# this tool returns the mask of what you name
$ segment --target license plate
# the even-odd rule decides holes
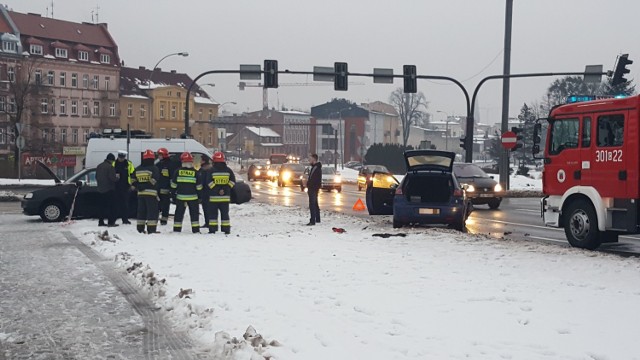
[[[494,195],[492,194],[480,194],[479,197],[494,197]]]
[[[419,214],[424,215],[434,215],[439,214],[439,209],[427,208],[420,208],[419,210]]]

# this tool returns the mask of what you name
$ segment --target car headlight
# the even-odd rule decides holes
[[[501,192],[503,189],[501,185],[500,184],[496,184],[494,188],[494,191],[497,192]]]
[[[469,192],[474,192],[475,190],[474,186],[472,185],[467,185],[467,187],[466,191]]]
[[[290,180],[291,178],[291,173],[289,172],[284,172],[282,176],[283,180],[286,181]]]
[[[341,176],[335,176],[334,178],[334,182],[337,183],[341,183],[342,179],[341,180]]]
[[[256,170],[255,173],[256,176],[258,176],[262,173],[258,170]]]
[[[25,199],[29,199],[33,198],[33,193],[27,193],[24,197]]]

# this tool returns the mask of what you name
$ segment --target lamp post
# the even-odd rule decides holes
[[[449,114],[446,112],[444,111],[438,110],[436,112],[438,113],[442,113],[446,115],[445,126],[445,150],[448,151],[448,147],[449,131],[449,122],[450,122],[449,118]]]
[[[189,56],[189,52],[176,52],[178,53],[174,53],[168,54],[161,58],[155,65],[152,69],[150,75],[148,79],[148,84],[147,89],[150,93],[151,87],[151,81],[154,74],[155,70],[160,64],[163,60],[169,57],[174,56],[180,56],[185,57]],[[150,96],[149,122],[149,130],[153,129],[152,119],[153,105],[153,96]]]
[[[329,120],[331,119],[331,115],[335,114],[339,114],[339,119],[338,128],[340,140],[341,165],[341,168],[344,169],[344,138],[343,125],[342,112],[345,110],[350,110],[353,108],[349,106],[349,107],[344,108],[334,112],[329,113]],[[337,166],[336,164],[336,168],[337,170]]]

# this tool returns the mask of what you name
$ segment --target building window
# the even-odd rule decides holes
[[[15,80],[15,69],[12,67],[8,67],[7,72],[8,78],[10,82],[14,82]]]
[[[211,132],[209,132],[208,141],[208,145],[212,145],[213,141],[213,133]]]
[[[131,103],[127,104],[127,115],[128,117],[132,117],[133,115],[133,104],[129,104]]]
[[[16,111],[16,102],[14,97],[10,97],[12,98],[9,98],[9,104],[8,102],[9,107],[8,111],[10,112],[8,113],[15,113]]]
[[[66,128],[64,128],[60,130],[60,141],[62,144],[66,144],[67,138],[67,133]]]
[[[172,138],[177,138],[177,128],[172,128]]]
[[[49,129],[42,129],[42,140],[45,142],[47,142],[49,137]]]
[[[53,71],[48,71],[47,77],[47,81],[48,85],[52,86],[56,85],[54,84],[55,78],[55,72]]]
[[[105,90],[109,90],[110,77],[105,77]]]
[[[160,128],[160,138],[165,138],[166,134],[166,129],[164,128]]]
[[[60,100],[60,114],[62,115],[66,115],[66,100]]]
[[[146,117],[146,108],[144,104],[141,104],[140,107],[140,117],[142,118]]]
[[[6,52],[16,52],[16,43],[12,41],[4,41],[3,44],[3,50]]]
[[[94,75],[93,80],[93,89],[96,89],[96,91],[99,87],[99,77],[98,75]]]
[[[114,116],[116,116],[116,108],[115,104],[110,104],[109,107],[109,115],[113,117]]]
[[[163,119],[165,118],[165,108],[164,104],[160,104],[160,118]]]
[[[83,114],[84,116],[88,116],[90,115],[89,111],[89,107],[88,102],[84,101],[86,102],[83,102]]]
[[[203,119],[203,111],[204,110],[200,109],[198,111],[198,120],[202,121]]]
[[[60,74],[59,85],[62,87],[66,86],[66,74],[65,72],[61,72]]]
[[[89,60],[89,56],[87,51],[79,51],[78,54],[78,59],[81,61],[87,61]]]
[[[78,129],[72,129],[72,143],[74,144],[78,144]]]
[[[98,101],[94,101],[93,106],[93,115],[96,116],[100,116],[100,103]]]
[[[171,108],[171,119],[176,119],[177,113],[176,105],[172,105]]]
[[[0,144],[6,144],[6,139],[5,130],[2,128],[0,128]]]
[[[72,100],[71,103],[71,115],[78,115],[78,101],[76,100]]]
[[[40,70],[36,70],[35,73],[35,82],[38,86],[39,85],[42,83],[42,71]]]
[[[33,55],[43,55],[43,49],[42,45],[30,45],[30,53]]]
[[[63,58],[67,58],[68,56],[67,49],[57,48],[55,50],[55,56],[58,57]]]
[[[72,73],[71,78],[71,87],[76,88],[77,88],[78,84],[78,74],[76,73]]]
[[[44,98],[42,99],[41,100],[41,113],[44,114],[48,113],[48,99]]]
[[[4,112],[6,109],[6,97],[4,96],[0,96],[0,111]]]
[[[82,144],[83,142],[84,144],[87,140],[89,136],[89,130],[85,129],[83,132]]]
[[[212,121],[214,117],[213,116],[213,110],[210,109],[209,112],[209,121]]]
[[[109,64],[111,62],[110,59],[110,55],[105,54],[101,54],[100,58],[100,62],[102,63]]]
[[[83,77],[83,88],[88,89],[89,87],[89,76],[86,74],[84,74]]]

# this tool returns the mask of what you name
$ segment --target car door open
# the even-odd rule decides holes
[[[393,201],[397,187],[400,185],[398,181],[391,173],[376,172],[374,171],[367,187],[366,188],[366,202],[368,211],[370,215],[393,215]]]

